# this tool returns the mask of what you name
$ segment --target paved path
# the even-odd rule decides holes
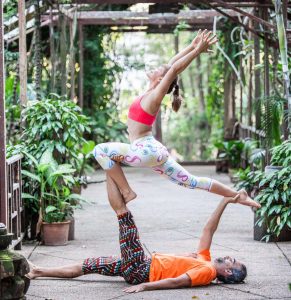
[[[142,299],[146,300],[227,299],[291,299],[291,293],[288,289],[288,284],[291,280],[291,243],[261,243],[253,240],[253,213],[249,208],[237,205],[232,205],[227,208],[213,241],[212,252],[213,257],[229,255],[244,262],[248,268],[248,276],[245,284],[231,285],[213,284],[207,287],[145,292],[133,295],[125,294],[121,290],[128,285],[120,278],[103,277],[99,275],[90,275],[71,280],[53,279],[39,279],[32,281],[27,296],[28,300],[40,299],[69,300]],[[138,198],[129,204],[139,229],[142,241],[150,251],[169,253],[195,251],[203,225],[218,203],[220,197],[198,190],[188,190],[175,185],[145,169],[126,168],[125,171],[131,185],[138,194]],[[83,194],[91,202],[84,205],[84,209],[76,211],[76,239],[63,247],[55,247],[28,245],[24,246],[22,251],[34,263],[43,266],[56,266],[78,262],[89,256],[119,254],[118,233],[117,222],[113,213],[107,202],[105,183],[90,184]],[[225,175],[217,175],[214,171],[214,167],[188,167],[194,174],[211,177],[228,184],[230,179]],[[105,179],[104,173],[100,171],[93,176],[99,179]]]

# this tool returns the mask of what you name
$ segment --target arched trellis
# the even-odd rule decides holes
[[[186,0],[178,2],[180,4],[188,4],[192,8],[203,3],[207,9],[198,11],[196,10],[183,11],[179,12],[179,6],[177,6],[177,1],[156,1],[152,0],[144,1],[122,0],[110,0],[106,1],[98,0],[91,0],[77,1],[70,1],[76,5],[88,4],[109,5],[121,4],[154,3],[157,10],[150,13],[133,13],[125,11],[121,12],[112,11],[110,12],[89,11],[77,12],[77,16],[80,48],[79,53],[81,66],[79,76],[79,103],[82,107],[83,101],[83,87],[82,83],[83,73],[83,26],[90,24],[101,25],[111,27],[116,27],[120,31],[172,32],[173,28],[181,21],[187,22],[190,26],[191,30],[203,27],[211,29],[214,17],[221,15],[228,17],[230,21],[240,25],[253,34],[255,46],[255,64],[259,64],[259,55],[258,42],[259,38],[263,38],[265,42],[265,48],[268,52],[268,46],[276,44],[267,33],[263,35],[257,32],[256,27],[263,26],[271,30],[275,31],[274,25],[267,20],[265,12],[267,7],[273,7],[272,1],[223,1],[219,0],[215,1],[206,1]],[[3,39],[14,40],[19,39],[20,55],[20,95],[21,103],[26,103],[26,78],[27,74],[26,49],[26,34],[34,29],[34,25],[29,23],[34,17],[34,11],[29,5],[32,1],[19,0],[19,22],[17,18],[10,25],[14,32],[5,37],[3,30],[3,4],[1,0],[0,23],[0,36],[1,40],[0,53],[0,70],[1,74],[0,91],[0,220],[6,224],[8,219],[7,206],[7,183],[5,145],[5,129],[4,84],[3,43]],[[47,26],[54,23],[58,17],[51,11],[41,10],[43,14],[40,26]],[[66,6],[67,1],[63,1],[62,13],[71,21],[73,18],[75,9],[74,5]],[[256,97],[260,88],[259,73],[255,72],[254,88]],[[242,23],[238,17],[239,15],[248,17],[254,23],[253,27]],[[291,6],[284,0],[283,2],[283,13],[287,21],[287,6]],[[268,78],[265,78],[264,86],[266,95],[268,93]],[[171,11],[163,12],[170,4],[174,5],[174,12]],[[265,64],[265,73],[268,72],[268,62],[266,59]],[[244,8],[252,8],[252,13],[247,12]],[[52,1],[52,3],[57,3],[62,5],[62,1]],[[160,131],[159,123],[157,123],[157,131]],[[249,126],[248,131],[256,130]],[[290,36],[290,30],[286,32]]]

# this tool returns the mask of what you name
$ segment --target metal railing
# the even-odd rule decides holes
[[[6,160],[7,174],[7,221],[7,228],[9,232],[14,234],[12,244],[12,248],[19,250],[21,249],[23,236],[24,236],[24,203],[22,197],[22,190],[21,167],[21,163],[22,155],[16,155]]]

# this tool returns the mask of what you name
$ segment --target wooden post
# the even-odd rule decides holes
[[[4,82],[5,78],[4,69],[4,41],[3,36],[4,38],[3,14],[3,3],[4,2],[0,1],[0,222],[1,222],[7,225],[7,195],[6,172],[6,135],[5,112],[5,91]]]
[[[20,100],[21,106],[25,106],[27,103],[27,55],[26,34],[26,26],[25,5],[25,0],[19,0],[18,3],[19,25],[19,69],[20,91]]]
[[[51,92],[55,93],[55,82],[56,64],[55,45],[54,32],[53,15],[52,11],[52,7],[50,7],[50,17],[49,30],[50,48],[51,69],[51,76],[50,80],[51,86],[50,85],[51,91]]]
[[[243,88],[241,84],[239,85],[240,89],[240,120],[239,118],[241,124],[243,121]],[[242,59],[240,56],[240,76],[242,77],[243,70]]]
[[[67,58],[67,40],[66,29],[67,31],[66,25],[67,21],[67,17],[61,14],[60,19],[61,26],[60,39],[60,60],[61,80],[60,84],[61,88],[61,96],[67,97],[67,76],[66,78],[67,72],[66,64]]]
[[[79,105],[82,109],[84,105],[84,103],[83,86],[84,66],[84,42],[83,29],[83,25],[79,23],[78,24],[79,42],[79,68],[80,66],[79,75],[79,82],[78,86],[79,96]]]
[[[264,93],[266,97],[269,97],[270,95],[270,89],[269,68],[269,45],[267,37],[267,34],[265,33],[264,48]],[[263,15],[264,13],[264,18],[266,18],[267,20],[268,12],[267,8],[264,8]]]
[[[261,72],[259,68],[254,69],[254,95],[256,103],[258,103],[258,100],[261,96],[261,81],[260,83]],[[260,65],[260,41],[258,36],[254,34],[253,36],[254,38],[254,62],[255,66],[256,66]],[[259,105],[256,105],[256,114],[255,112],[256,120],[256,129],[261,129],[261,109]],[[255,10],[255,14],[259,16],[259,12],[257,7]],[[255,23],[254,26],[257,31],[259,28],[258,24]]]
[[[70,87],[71,91],[70,96],[71,100],[73,101],[75,97],[75,53],[74,44],[75,36],[74,25],[74,21],[70,21],[70,54],[69,59],[70,61],[69,65],[70,71]]]
[[[249,60],[249,78],[248,95],[248,102],[247,106],[248,114],[248,123],[246,123],[250,126],[252,126],[252,102],[253,84],[253,57],[254,56],[250,55]]]

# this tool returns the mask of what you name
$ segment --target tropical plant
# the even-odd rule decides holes
[[[282,143],[282,144],[275,147],[271,149],[272,157],[271,161],[272,165],[287,167],[291,165],[291,140],[287,140]]]
[[[265,134],[265,144],[264,146],[268,149],[281,143],[281,126],[283,118],[284,112],[284,103],[286,100],[275,94],[269,97],[263,97],[258,100],[256,109],[259,109],[261,112],[261,123],[262,129]]]
[[[264,223],[267,227],[267,234],[262,238],[269,242],[270,236],[279,236],[284,226],[287,226],[290,230],[291,228],[291,167],[284,167],[283,169],[270,173],[266,174],[259,184],[259,187],[264,187],[255,199],[263,206],[256,212],[259,217],[257,223],[260,227]]]
[[[54,158],[51,150],[47,150],[41,157],[39,161],[27,153],[27,155],[33,163],[33,173],[26,170],[22,170],[22,175],[29,178],[33,182],[35,183],[35,188],[30,194],[26,193],[23,193],[23,199],[31,199],[34,201],[38,201],[40,210],[40,215],[42,216],[42,220],[49,223],[54,222],[63,222],[71,214],[74,207],[71,204],[70,200],[84,200],[80,195],[74,194],[71,191],[75,183],[73,175],[75,171],[70,164],[58,164]]]
[[[230,165],[230,167],[235,168],[239,166],[241,158],[241,154],[243,150],[245,145],[243,141],[239,140],[233,140],[229,141],[221,141],[217,142],[214,144],[218,149],[220,152],[218,156],[218,158],[225,159],[229,161]]]
[[[86,141],[83,137],[85,132],[90,132],[89,121],[87,117],[81,114],[81,108],[71,101],[63,100],[56,95],[52,95],[53,98],[48,98],[41,101],[37,101],[29,102],[27,107],[23,112],[23,119],[26,123],[26,127],[24,131],[21,139],[25,141],[26,148],[26,152],[39,159],[48,148],[53,152],[53,156],[59,164],[67,163],[72,165],[75,170],[79,173],[81,167],[78,156],[82,148]]]
[[[235,185],[238,190],[243,189],[245,189],[248,193],[249,194],[254,195],[258,190],[258,184],[263,177],[264,173],[258,170],[259,171],[251,171],[249,167],[248,166],[245,170],[241,169],[240,168],[236,174],[236,175],[239,179],[239,183],[238,181]]]

